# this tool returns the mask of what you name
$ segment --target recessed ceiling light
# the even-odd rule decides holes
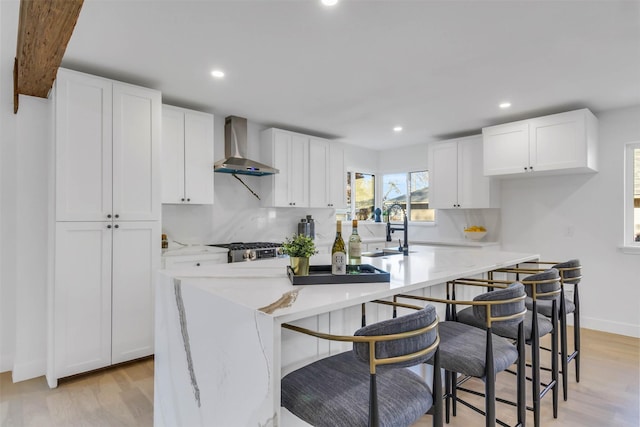
[[[225,75],[223,71],[219,70],[213,70],[211,73],[212,76],[217,78],[221,78]]]
[[[333,6],[337,4],[338,2],[338,0],[321,0],[322,4],[326,6]]]
[[[511,107],[511,103],[509,102],[503,102],[499,104],[499,106],[501,109],[505,109]]]
[[[403,130],[402,126],[396,126],[392,129],[396,132],[401,132]]]

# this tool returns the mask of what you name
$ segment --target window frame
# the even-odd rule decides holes
[[[355,175],[359,173],[366,175],[372,175],[374,178],[374,209],[378,207],[376,204],[378,200],[379,172],[365,171],[361,169],[355,170],[356,169],[351,170],[347,170],[347,182],[345,182],[345,187],[348,181],[354,186],[351,190],[351,195],[350,199],[349,204],[346,209],[336,209],[336,215],[345,215],[346,220],[350,221],[356,217],[355,206]],[[372,221],[370,218],[365,221]],[[346,187],[345,190],[346,193]]]
[[[634,149],[640,149],[640,141],[626,143],[625,150],[624,175],[624,238],[623,243],[625,248],[633,249],[633,253],[640,253],[640,243],[633,240],[634,232]]]
[[[422,226],[435,226],[437,223],[437,210],[434,208],[428,208],[434,212],[434,221],[419,221],[411,220],[411,202],[410,198],[411,188],[411,181],[410,174],[418,172],[425,172],[430,173],[428,168],[423,169],[400,171],[391,171],[379,172],[378,188],[378,196],[377,200],[380,200],[380,206],[382,210],[384,205],[383,195],[384,189],[383,190],[384,176],[387,175],[403,174],[405,175],[407,191],[407,199],[406,203],[407,209],[407,215],[411,224]]]

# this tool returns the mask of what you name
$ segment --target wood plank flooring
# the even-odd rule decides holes
[[[61,381],[57,389],[49,390],[44,377],[13,384],[10,373],[0,373],[0,427],[130,426],[141,427],[153,425],[153,359],[147,359]],[[560,401],[558,419],[552,417],[550,395],[542,400],[542,426],[577,427],[593,426],[640,427],[640,339],[588,330],[583,330],[582,370],[580,383],[575,383],[574,368],[570,365],[571,378],[568,401]],[[484,417],[459,404],[457,417],[453,417],[449,426],[456,427],[484,426]],[[513,395],[514,376],[502,373],[498,378],[498,395],[509,397]],[[498,404],[498,417],[511,424],[515,422],[515,413],[512,407]],[[431,416],[425,416],[413,427],[431,427]],[[466,385],[482,391],[484,385],[479,381],[473,380]],[[527,425],[533,425],[532,413],[527,413]],[[471,397],[467,399],[482,404],[481,400]]]

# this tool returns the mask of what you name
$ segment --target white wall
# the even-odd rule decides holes
[[[0,150],[0,193],[2,197],[0,208],[0,252],[0,371],[13,370],[13,380],[18,381],[42,375],[46,367],[46,341],[47,261],[48,229],[47,224],[48,206],[48,158],[52,140],[50,124],[49,101],[21,95],[19,114],[13,115],[13,59],[15,54],[19,1],[1,1],[0,6],[1,31],[0,52]]]
[[[13,113],[13,59],[15,54],[18,17],[18,1],[1,1],[0,6],[0,195],[1,199],[0,208],[0,371],[10,370],[13,366],[15,346],[15,330],[16,270],[16,251],[14,250],[16,241],[16,169],[15,165],[17,157],[16,148],[16,117]]]

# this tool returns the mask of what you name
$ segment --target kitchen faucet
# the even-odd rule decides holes
[[[400,208],[404,215],[404,220],[403,227],[395,226],[391,226],[390,220],[388,215],[386,230],[386,241],[391,241],[391,232],[403,230],[404,232],[404,242],[402,246],[397,249],[402,250],[403,255],[407,256],[409,252],[408,247],[408,220],[406,210],[402,208],[402,206],[398,204],[393,204],[386,209],[389,211],[396,206]]]

